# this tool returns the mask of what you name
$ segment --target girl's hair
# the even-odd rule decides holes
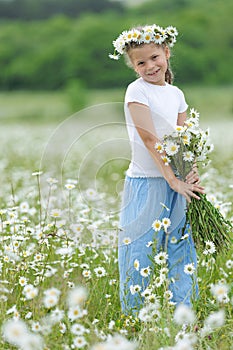
[[[127,43],[125,47],[125,51],[124,55],[126,63],[130,68],[134,68],[132,66],[132,63],[130,59],[129,51],[132,49],[142,47],[145,45],[144,43],[140,44],[136,42],[129,42],[131,43]],[[174,79],[174,75],[173,74],[170,63],[170,61],[168,58],[167,63],[167,70],[165,73],[165,81],[170,84],[172,84]],[[164,49],[167,45],[163,43],[164,44],[158,45],[160,44],[156,44]]]
[[[172,84],[174,79],[174,75],[171,68],[170,61],[168,58],[167,63],[167,69],[165,73],[165,80],[168,84]]]

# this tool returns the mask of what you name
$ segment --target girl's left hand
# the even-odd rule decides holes
[[[189,173],[186,177],[186,178],[185,182],[189,184],[199,184],[200,182],[199,174],[198,173],[198,169],[196,163],[194,163],[194,164],[191,171]]]

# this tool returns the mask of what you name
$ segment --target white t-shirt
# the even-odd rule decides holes
[[[164,86],[152,84],[147,82],[141,78],[139,78],[130,84],[126,90],[124,110],[127,127],[131,148],[131,162],[126,174],[131,177],[161,177],[162,175],[158,169],[155,162],[140,137],[133,122],[129,111],[128,104],[130,102],[137,102],[146,105],[150,108],[151,114],[158,139],[162,139],[165,134],[169,134],[173,132],[177,124],[178,113],[185,112],[188,106],[185,100],[183,92],[177,87],[167,83]]]

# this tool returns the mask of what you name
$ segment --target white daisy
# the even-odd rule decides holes
[[[203,253],[205,255],[212,254],[216,252],[215,244],[211,241],[206,241],[205,244],[205,249]]]
[[[179,134],[181,134],[186,130],[184,126],[177,125],[175,129]]]
[[[194,153],[190,151],[187,151],[183,153],[183,157],[184,161],[192,162],[194,159]]]
[[[46,182],[51,186],[59,182],[58,181],[56,178],[49,177],[51,178],[46,179]]]
[[[189,145],[190,143],[191,137],[190,133],[184,133],[182,136],[182,141],[184,145]]]
[[[121,335],[119,334],[115,334],[115,335],[108,337],[106,342],[95,345],[90,349],[93,350],[101,350],[106,349],[104,350],[110,349],[114,350],[115,349],[136,350],[138,347],[136,342],[134,341],[130,341]]]
[[[80,264],[80,267],[83,269],[89,269],[90,268],[88,264],[84,263]]]
[[[147,309],[146,306],[144,307],[141,309],[140,309],[138,317],[141,321],[146,323],[147,322],[152,322],[153,318],[152,315],[149,314]]]
[[[136,294],[136,293],[140,292],[142,287],[139,285],[130,285],[130,291],[132,295]]]
[[[184,267],[184,272],[189,275],[193,275],[195,271],[195,268],[194,263],[188,263],[190,264],[186,264]]]
[[[142,277],[148,277],[150,275],[151,269],[148,265],[147,267],[143,268],[140,269],[140,273]]]
[[[153,33],[154,31],[154,27],[150,25],[147,25],[143,27],[144,32],[146,32]]]
[[[85,287],[81,286],[78,286],[69,291],[69,292],[67,296],[67,302],[70,307],[78,305],[82,305],[86,300],[88,296],[88,293]]]
[[[191,108],[190,111],[190,117],[196,119],[200,118],[199,117],[199,113],[193,108]]]
[[[87,279],[91,278],[91,271],[86,269],[82,271],[82,273],[83,277]]]
[[[54,296],[54,295],[58,297],[60,296],[61,292],[61,291],[56,288],[53,287],[53,288],[48,289],[44,291],[44,294],[47,296]]]
[[[31,284],[27,284],[24,286],[23,293],[25,296],[27,300],[31,300],[32,299],[38,295],[38,289]]]
[[[159,288],[163,283],[165,281],[166,277],[166,275],[162,274],[159,275],[161,276],[157,276],[154,280],[154,283],[155,287]]]
[[[153,33],[148,31],[146,32],[142,35],[142,41],[145,43],[150,43],[152,41],[153,37]]]
[[[125,41],[123,37],[121,36],[115,41],[113,41],[113,45],[117,52],[119,52],[119,54],[123,54],[124,53]]]
[[[25,286],[27,283],[27,278],[26,278],[22,276],[22,277],[19,278],[19,283],[21,286]]]
[[[94,189],[90,188],[89,187],[86,191],[86,196],[88,200],[96,200],[98,198],[98,194]]]
[[[164,292],[164,298],[167,300],[171,300],[173,296],[173,295],[172,291],[168,290]]]
[[[106,276],[106,270],[102,267],[98,267],[94,269],[94,271],[97,277],[101,277]]]
[[[157,232],[160,231],[160,230],[162,226],[162,222],[160,220],[156,220],[152,223],[152,227],[156,233]]]
[[[120,56],[119,54],[114,54],[116,53],[112,54],[108,53],[110,54],[108,55],[110,59],[119,60]]]
[[[62,213],[63,212],[59,209],[53,209],[52,211],[51,209],[50,216],[54,218],[58,218],[61,217]]]
[[[223,326],[225,322],[225,314],[224,310],[221,310],[214,312],[208,316],[204,323],[207,327],[210,327],[210,329],[214,329]]]
[[[157,142],[154,146],[155,150],[159,153],[163,153],[164,149],[164,147],[162,143]]]
[[[132,31],[132,39],[131,40],[135,42],[138,41],[138,40],[141,36],[141,32],[139,30],[135,29],[133,30]]]
[[[59,308],[56,308],[50,312],[50,320],[52,324],[57,324],[55,323],[61,322],[61,321],[64,317],[65,313],[64,310],[60,310]]]
[[[150,294],[147,298],[146,296],[146,303],[154,303],[152,304],[157,303],[158,303],[158,299],[154,293]]]
[[[147,287],[141,294],[141,296],[145,298],[149,297],[152,293],[152,292],[151,288]]]
[[[159,311],[158,309],[160,305],[158,304],[160,303],[154,303],[156,304],[151,303],[142,308],[139,312],[138,318],[143,322],[149,322],[156,321],[161,316]]]
[[[227,260],[225,265],[226,265],[227,270],[228,269],[231,269],[233,266],[233,261],[231,260]]]
[[[76,306],[69,309],[68,314],[68,318],[72,321],[73,321],[79,318],[82,318],[84,314],[83,315],[83,310],[81,310],[81,309],[77,304]]]
[[[3,338],[11,344],[21,347],[23,340],[29,333],[26,325],[23,321],[19,320],[15,321],[17,320],[10,319],[4,323],[2,328]]]
[[[87,346],[87,342],[83,336],[78,336],[73,339],[73,343],[74,347],[79,349],[83,348]]]
[[[160,272],[160,276],[161,275],[167,276],[166,275],[169,271],[170,270],[166,267],[162,267],[159,272]]]
[[[165,41],[166,37],[166,35],[163,35],[158,32],[157,31],[154,35],[154,41],[155,43],[160,45],[161,44]]]
[[[153,244],[152,240],[151,242],[150,240],[146,245],[147,248],[151,247]]]
[[[31,328],[33,332],[40,332],[42,328],[39,322],[32,322]]]
[[[171,220],[168,218],[163,218],[162,220],[162,224],[165,230],[167,230],[167,228],[171,226]]]
[[[181,241],[182,240],[188,239],[189,235],[187,232],[186,234],[185,234],[181,237]]]
[[[70,227],[73,232],[76,233],[80,234],[84,229],[84,225],[80,223],[76,223],[78,224],[71,224]]]
[[[211,292],[213,296],[215,296],[218,301],[221,302],[224,300],[228,293],[229,289],[228,285],[225,284],[220,282],[221,283],[214,284],[216,285],[211,285]]]
[[[176,154],[178,151],[180,146],[176,143],[172,141],[167,141],[165,146],[165,150],[168,155],[168,156],[172,156]]]
[[[166,262],[168,258],[168,254],[165,252],[160,252],[154,257],[154,261],[158,264],[161,265],[166,264]]]
[[[29,333],[25,336],[23,340],[20,348],[23,349],[28,350],[39,349],[43,349],[44,347],[43,340],[41,336],[37,334]]]
[[[75,188],[75,185],[72,183],[67,183],[66,185],[65,183],[65,188],[70,191],[71,190]]]
[[[169,25],[166,29],[166,31],[169,35],[173,36],[177,36],[178,35],[178,31],[176,27],[170,26]]]
[[[133,30],[128,30],[130,31],[126,31],[124,34],[124,35],[126,42],[131,42],[133,39],[133,32],[134,34]]]
[[[138,259],[135,259],[134,262],[134,267],[138,272],[139,270],[140,264]]]
[[[195,315],[192,309],[186,305],[184,304],[179,304],[176,309],[174,313],[174,320],[177,324],[181,325],[186,324],[192,324],[195,320]]]
[[[82,335],[86,333],[89,333],[89,330],[88,330],[82,325],[78,323],[74,323],[71,327],[71,333],[77,335]]]
[[[108,329],[111,330],[113,330],[115,326],[115,321],[113,320],[111,320],[108,325]]]
[[[60,322],[59,325],[59,330],[61,334],[65,334],[65,333],[67,329],[66,325],[64,324],[66,323]]]
[[[175,244],[177,243],[177,238],[174,236],[172,236],[170,240],[170,243]]]
[[[43,299],[43,303],[45,307],[45,308],[49,309],[57,305],[57,304],[59,300],[58,296],[56,295],[46,295]]]
[[[29,210],[29,206],[28,202],[21,202],[20,207],[20,211],[23,213],[27,213]]]
[[[27,300],[31,300],[35,298],[38,294],[38,289],[35,287],[29,291],[25,293],[25,296]]]
[[[125,237],[122,242],[123,242],[123,244],[127,245],[131,243],[131,239],[129,237]]]
[[[161,157],[163,161],[165,166],[168,166],[171,161],[169,157],[165,156],[161,156]]]

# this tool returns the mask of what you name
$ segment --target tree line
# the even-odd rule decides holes
[[[113,51],[112,42],[123,30],[138,24],[147,24],[156,23],[162,26],[173,25],[177,27],[179,32],[178,40],[172,51],[171,61],[177,83],[208,84],[232,84],[232,62],[233,56],[232,52],[233,40],[231,26],[231,15],[233,8],[233,3],[229,0],[196,1],[178,0],[174,6],[174,0],[155,1],[155,0],[134,8],[125,9],[123,13],[111,10],[103,13],[86,13],[76,18],[60,15],[45,20],[29,21],[15,20],[0,20],[0,89],[4,90],[21,89],[62,89],[71,81],[78,80],[84,86],[88,88],[106,88],[126,86],[135,76],[134,72],[125,65],[123,57],[118,63],[109,59],[107,55]]]
[[[115,2],[107,0],[40,0],[0,0],[0,18],[9,19],[34,20],[42,19],[46,19],[52,17],[56,15],[65,15],[72,18],[74,17],[76,18],[83,13],[100,13],[104,12],[108,10],[112,10],[123,13],[124,9],[123,4],[119,2]]]

